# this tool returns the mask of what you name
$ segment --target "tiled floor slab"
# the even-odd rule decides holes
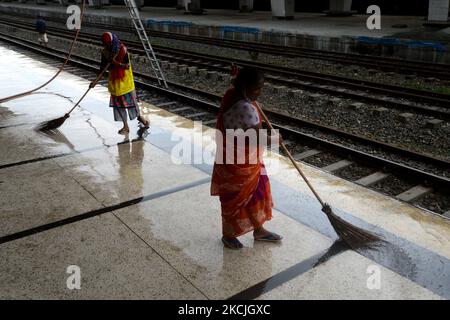
[[[0,235],[3,236],[56,221],[102,207],[103,206],[76,181],[63,171],[61,167],[51,160],[45,162],[28,164],[21,166],[19,170],[17,167],[6,168],[1,170],[0,197],[1,216]]]
[[[205,297],[146,244],[134,234],[111,213],[70,224],[1,245],[0,254],[0,299],[204,299]],[[68,267],[74,265],[80,267],[80,289],[68,290],[67,283],[76,284],[74,270],[67,273]]]

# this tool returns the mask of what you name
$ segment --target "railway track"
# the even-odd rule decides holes
[[[364,186],[386,193],[393,197],[427,209],[435,213],[443,214],[450,210],[450,180],[449,175],[450,162],[422,154],[413,152],[363,137],[346,133],[335,129],[288,116],[282,113],[266,110],[270,118],[274,120],[274,125],[278,129],[297,160],[305,162]],[[145,74],[134,73],[138,94],[142,99],[192,120],[201,121],[206,125],[215,126],[215,116],[218,110],[217,100],[221,97],[177,84],[169,83],[169,90],[155,86],[157,80]],[[34,43],[3,34],[0,37],[2,42],[11,44],[22,51],[34,54],[37,59],[57,66],[66,57],[64,52],[52,49],[43,49]],[[95,73],[98,69],[98,61],[81,57],[73,57],[67,70],[91,80],[95,77]],[[349,145],[356,146],[361,145],[371,150],[367,151]],[[351,143],[339,143],[332,140],[349,141]],[[420,165],[413,165],[408,162],[414,162]],[[376,155],[383,152],[384,156]],[[401,158],[406,160],[394,161]],[[330,139],[324,137],[335,137]]]
[[[430,77],[446,80],[450,80],[450,65],[446,64],[409,60],[378,56],[335,52],[316,49],[269,44],[260,42],[244,41],[225,39],[219,39],[202,36],[187,35],[151,30],[147,26],[147,32],[151,37],[160,38],[166,38],[199,43],[241,50],[295,58],[306,58],[323,60],[337,63],[357,65],[377,70]],[[106,30],[114,30],[133,33],[128,27],[113,25],[94,23],[84,21],[83,25],[87,27],[92,27]],[[53,21],[65,24],[65,18],[60,19],[51,19]],[[30,17],[23,14],[17,15],[30,20]]]
[[[252,66],[257,67],[265,72],[267,81],[278,86],[324,93],[336,97],[342,97],[391,108],[410,111],[443,119],[450,120],[450,95],[435,93],[427,91],[352,79],[335,76],[303,71],[297,69],[277,67],[260,63],[237,59],[232,60],[242,66]],[[161,60],[216,71],[227,74],[229,70],[230,59],[211,55],[200,54],[178,49],[154,47],[158,49],[157,57]],[[48,33],[58,37],[73,38],[73,32],[49,26]],[[98,34],[94,34],[82,32],[79,41],[95,45],[99,45]],[[132,40],[125,40],[131,52],[140,55],[145,55],[140,43]],[[8,21],[2,21],[6,25],[29,30],[35,30],[32,24],[24,25],[20,23]]]

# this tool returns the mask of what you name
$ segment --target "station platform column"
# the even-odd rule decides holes
[[[293,19],[294,17],[295,5],[295,1],[293,0],[271,0],[271,4],[272,14],[273,18],[282,19]]]
[[[88,0],[88,7],[97,8],[101,8],[102,6],[101,0]]]
[[[252,12],[253,10],[254,0],[239,0],[239,6],[240,12]]]
[[[185,5],[184,2],[186,1],[182,0],[177,0],[177,2],[176,9],[179,10],[185,9]]]
[[[203,14],[204,12],[201,6],[201,0],[183,0],[183,7],[184,7],[186,11],[185,13],[196,14]]]
[[[108,0],[88,0],[88,6],[94,8],[101,8],[103,6],[108,6],[110,5],[110,1]],[[68,1],[66,0],[59,0],[62,1]],[[137,5],[138,3],[140,1],[137,1]],[[81,1],[80,2],[81,4]]]
[[[428,21],[433,22],[446,22],[448,21],[449,11],[449,0],[429,0],[429,2]]]
[[[328,15],[335,16],[349,16],[355,13],[356,13],[356,11],[352,11],[351,8],[352,4],[352,0],[330,0],[330,3],[329,10],[328,10],[324,12]]]

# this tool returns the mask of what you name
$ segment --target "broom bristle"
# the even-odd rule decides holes
[[[355,250],[363,247],[367,247],[370,243],[381,242],[381,239],[377,236],[365,230],[355,226],[344,220],[335,214],[329,206],[325,205],[322,210],[326,213],[328,217],[330,222],[334,228],[339,237],[353,249]]]
[[[44,132],[50,132],[55,130],[61,126],[69,116],[67,114],[62,117],[61,117],[51,120],[44,122],[39,125],[38,124],[37,130]]]

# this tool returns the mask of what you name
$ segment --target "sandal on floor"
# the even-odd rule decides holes
[[[274,233],[271,232],[266,235],[258,237],[254,237],[254,240],[257,241],[263,241],[274,242],[278,242],[282,240],[283,238],[283,237],[275,233]]]
[[[149,127],[140,126],[137,132],[137,135],[139,139],[143,139],[147,137],[149,133]]]
[[[243,248],[243,246],[241,242],[236,238],[230,238],[222,237],[222,241],[225,247],[234,250],[238,250],[242,248]]]
[[[118,134],[122,134],[129,133],[129,129],[123,128],[119,130],[118,133]]]

